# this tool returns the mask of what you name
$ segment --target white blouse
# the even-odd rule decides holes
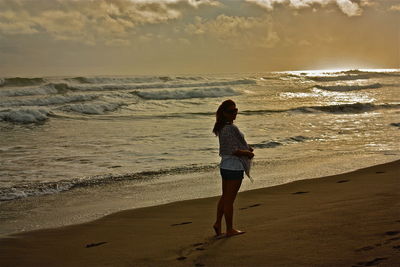
[[[243,164],[242,163],[238,157],[234,155],[222,155],[221,157],[220,168],[230,170],[244,170]],[[239,130],[240,135],[244,138],[244,134]]]

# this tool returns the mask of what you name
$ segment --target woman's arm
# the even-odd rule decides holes
[[[233,155],[238,156],[245,156],[251,159],[252,158],[254,157],[254,153],[248,150],[235,150],[237,151],[233,152]]]
[[[240,156],[245,156],[251,159],[255,156],[252,152],[253,150],[250,146],[246,145],[248,149],[238,149],[239,147],[243,147],[242,143],[246,143],[244,139],[243,141],[239,140],[243,138],[239,131],[237,127],[233,125],[227,125],[222,128],[220,134],[219,132],[220,150],[220,154]]]

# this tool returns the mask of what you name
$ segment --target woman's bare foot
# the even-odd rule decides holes
[[[221,234],[221,225],[214,224],[213,227],[213,228],[215,232],[216,236],[220,236]]]
[[[226,237],[230,237],[236,235],[244,234],[246,232],[234,229],[231,230],[227,231],[226,236]]]

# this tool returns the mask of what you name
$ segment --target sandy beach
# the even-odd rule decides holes
[[[400,56],[399,43],[400,0],[90,0],[0,0],[0,267],[36,266],[41,267],[133,266],[200,267],[331,267],[400,266]],[[247,175],[239,186],[238,180],[226,183],[222,178],[231,179],[243,168]],[[220,228],[222,209],[225,214]]]
[[[216,205],[218,198],[214,197],[177,202],[159,206],[130,210],[112,214],[92,222],[52,229],[41,230],[17,234],[0,240],[0,266],[208,266],[400,266],[400,160],[390,163],[374,166],[349,173],[315,179],[303,180],[279,186],[240,192],[235,204],[235,224],[238,229],[246,231],[245,234],[229,238],[215,239],[212,230]]]

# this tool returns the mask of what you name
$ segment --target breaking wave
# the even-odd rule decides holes
[[[199,77],[188,77],[180,76],[182,77],[159,76],[151,76],[149,77],[80,77],[68,78],[65,80],[77,83],[88,84],[115,84],[138,83],[147,83],[158,82],[162,81],[163,82],[167,82],[175,80],[201,80],[205,78]]]
[[[63,117],[65,116],[52,111],[70,112],[91,115],[99,115],[114,111],[127,104],[122,102],[117,102],[93,101],[95,102],[68,104],[57,107],[52,110],[41,108],[17,108],[0,110],[0,121],[4,121],[24,124],[41,122],[46,120],[50,117]],[[246,116],[258,115],[274,113],[298,112],[308,114],[322,113],[341,114],[345,113],[350,114],[354,114],[375,111],[373,110],[390,109],[400,109],[400,104],[383,104],[377,105],[369,103],[355,103],[353,104],[347,104],[324,106],[307,106],[289,109],[275,110],[268,109],[266,110],[244,110],[240,111],[240,114]],[[191,112],[187,113],[173,113],[153,115],[131,115],[130,118],[141,119],[160,118],[165,119],[174,117],[179,118],[183,118],[197,116],[212,116],[214,112]],[[296,140],[294,137],[289,140],[270,141],[272,143],[263,143],[261,147],[273,147],[281,145],[282,142],[292,141],[304,141],[299,138]],[[180,97],[189,98],[189,95],[177,95]],[[161,98],[164,99],[172,99],[170,98]],[[169,95],[165,97],[173,97]],[[211,97],[213,96],[202,96],[206,97]]]
[[[64,94],[71,91],[106,91],[129,90],[154,89],[185,88],[237,85],[252,84],[256,84],[256,81],[247,79],[243,79],[226,81],[215,81],[197,82],[200,80],[204,80],[204,78],[198,77],[177,77],[175,82],[168,82],[171,80],[164,77],[136,78],[135,77],[129,78],[105,78],[99,77],[95,78],[77,77],[75,78],[65,78],[58,82],[47,82],[41,78],[18,78],[19,83],[15,81],[11,82],[10,79],[18,79],[16,78],[7,78],[0,80],[0,86],[4,87],[4,89],[0,90],[0,96],[14,97],[23,96],[45,95],[58,94]]]
[[[390,77],[388,76],[399,77],[400,75],[400,73],[397,71],[369,71],[354,69],[356,70],[351,70],[343,71],[339,72],[341,73],[349,75],[367,75],[371,78],[378,77]]]
[[[360,70],[356,69],[354,70],[341,71],[333,72],[328,71],[324,72],[320,72],[316,75],[314,71],[296,72],[298,71],[292,72],[280,72],[281,79],[287,79],[294,78],[301,79],[303,78],[314,81],[321,82],[343,81],[364,79],[363,80],[374,78],[400,77],[400,73],[399,70]]]
[[[373,83],[375,84],[361,85],[336,85],[330,86],[320,85],[316,85],[315,88],[332,91],[349,91],[360,90],[371,89],[375,89],[383,87],[383,85],[379,83]]]
[[[310,113],[317,113],[321,112],[330,113],[360,113],[383,109],[396,109],[400,108],[400,104],[377,104],[377,105],[370,103],[354,103],[350,104],[345,104],[322,106],[307,106],[294,108],[290,109],[274,110],[246,110],[240,111],[240,114],[245,115],[261,114],[276,113],[293,112]]]
[[[257,148],[272,148],[283,145],[282,143],[275,141],[271,141],[267,142],[254,144],[251,144],[252,147]]]
[[[311,139],[312,138],[301,136],[295,136],[291,137],[283,139],[271,141],[266,141],[258,143],[253,144],[249,144],[253,147],[256,148],[273,148],[287,144],[297,143],[302,142],[304,142]]]
[[[37,123],[42,122],[48,120],[50,116],[55,117],[62,117],[62,116],[53,112],[53,111],[72,112],[83,114],[94,115],[99,115],[114,111],[118,109],[122,106],[127,104],[119,102],[112,102],[97,101],[93,102],[85,103],[68,104],[58,107],[54,110],[50,110],[46,108],[35,107],[19,108],[12,108],[0,110],[0,121],[22,124]]]
[[[71,89],[68,84],[64,83],[50,83],[43,86],[37,87],[26,87],[18,88],[6,89],[0,90],[0,96],[14,97],[15,96],[27,96],[42,95],[59,94],[68,92]]]
[[[321,106],[299,107],[301,108],[292,109],[292,111],[298,111],[306,113],[322,112],[331,113],[360,113],[367,112],[375,110],[383,109],[400,108],[400,104],[383,104],[377,105],[370,103],[354,103],[352,104],[343,104],[337,105]]]
[[[189,88],[199,87],[222,86],[230,85],[253,84],[257,83],[253,80],[242,79],[244,80],[220,81],[196,83],[163,83],[141,84],[112,84],[78,85],[72,85],[68,88],[72,90],[89,91],[95,91],[116,90],[124,90],[147,89],[153,89],[176,88]]]
[[[306,78],[310,80],[321,82],[341,81],[354,80],[367,79],[371,78],[370,75],[366,74],[351,74],[347,75],[331,76],[307,76]]]
[[[66,95],[68,96],[60,95],[56,95],[58,96],[44,97],[40,97],[28,99],[19,99],[9,100],[4,102],[0,102],[0,106],[2,107],[23,106],[47,106],[67,103],[74,102],[86,101],[91,100],[98,98],[98,96],[96,95]]]
[[[389,77],[400,77],[400,73],[391,71],[385,72],[368,71],[356,70],[349,70],[347,71],[343,71],[323,76],[306,76],[307,79],[320,82],[342,81],[353,80],[368,79],[372,78]]]
[[[6,86],[21,86],[38,85],[42,84],[46,82],[43,78],[29,78],[16,77],[12,78],[4,78],[0,79],[0,85],[1,87]]]
[[[135,173],[117,174],[108,174],[85,177],[68,180],[64,180],[53,182],[46,182],[22,184],[11,187],[0,188],[0,201],[6,201],[33,196],[45,195],[57,193],[77,188],[93,186],[105,185],[123,181],[139,181],[155,179],[166,174],[175,174],[195,172],[213,169],[218,165],[213,164],[212,165],[192,166],[188,166],[166,169],[162,169],[155,171],[147,171]]]
[[[178,99],[201,98],[217,97],[226,96],[232,96],[240,94],[232,89],[228,87],[220,88],[216,87],[214,88],[195,89],[187,90],[173,90],[141,91],[137,91],[133,93],[144,99],[160,100],[173,99]]]
[[[125,105],[122,103],[112,103],[100,101],[99,102],[83,103],[73,104],[69,104],[58,108],[58,110],[60,110],[68,112],[74,112],[84,114],[100,115],[109,112],[117,110],[120,106]]]
[[[0,113],[0,120],[9,122],[26,124],[27,123],[35,123],[42,122],[48,119],[49,116],[52,115],[52,112],[46,109],[42,108],[24,108],[20,109],[15,109],[1,110]]]

